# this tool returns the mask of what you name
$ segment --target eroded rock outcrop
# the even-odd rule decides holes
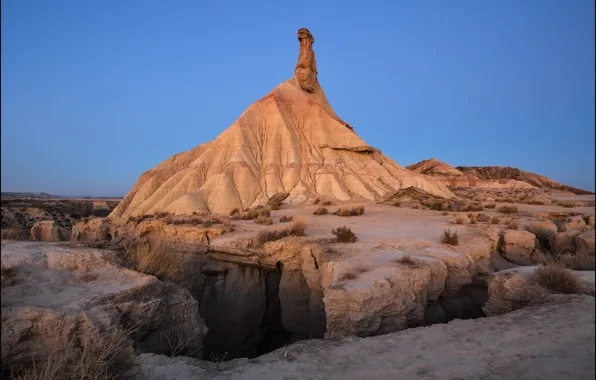
[[[68,230],[60,226],[54,221],[42,221],[40,222],[36,222],[31,229],[31,240],[38,241],[57,242],[62,241],[66,241],[70,240],[71,232]]]
[[[535,247],[536,237],[533,233],[526,231],[510,230],[506,230],[502,232],[500,248],[503,256],[510,261],[522,265],[531,265],[531,260],[530,258]]]
[[[17,242],[2,242],[3,273],[7,270],[11,272],[11,283],[2,285],[2,370],[18,369],[50,355],[53,350],[66,349],[78,342],[99,340],[114,329],[132,329],[131,338],[136,347],[148,352],[169,354],[174,346],[183,351],[195,352],[200,349],[207,329],[198,312],[198,305],[188,291],[175,285],[161,282],[157,278],[111,264],[105,253],[94,249],[72,248],[49,243]]]

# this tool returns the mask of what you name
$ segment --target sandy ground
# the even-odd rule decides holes
[[[335,379],[347,380],[379,379],[492,379],[496,380],[525,379],[595,379],[595,333],[594,298],[589,296],[558,296],[546,304],[524,308],[502,316],[472,320],[456,320],[449,323],[407,330],[382,336],[363,338],[347,338],[340,341],[309,340],[297,343],[252,360],[240,359],[216,365],[187,358],[171,358],[153,355],[141,355],[141,377],[148,380],[191,379]]]

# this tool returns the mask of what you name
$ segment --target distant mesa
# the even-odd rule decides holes
[[[496,166],[471,167],[463,166],[454,167],[435,158],[427,160],[423,160],[406,168],[418,173],[429,176],[441,183],[451,188],[456,187],[469,187],[503,189],[507,188],[516,189],[540,189],[548,191],[555,191],[560,193],[577,194],[594,194],[589,191],[568,186],[557,182],[547,177],[537,174],[510,167]]]
[[[308,29],[303,28],[298,31],[300,49],[293,77],[280,84],[264,97],[247,108],[238,119],[214,140],[186,152],[177,154],[141,175],[134,186],[111,215],[117,218],[162,212],[181,214],[196,212],[226,213],[235,208],[243,209],[265,204],[270,197],[278,193],[289,193],[286,203],[300,204],[320,196],[341,201],[361,199],[375,201],[402,188],[415,186],[437,196],[451,198],[453,194],[445,185],[430,178],[406,169],[363,141],[348,123],[339,118],[328,102],[318,80],[318,74],[313,46],[315,39]]]

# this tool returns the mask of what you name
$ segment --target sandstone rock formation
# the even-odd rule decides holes
[[[41,221],[35,223],[31,229],[31,240],[38,241],[52,241],[50,242],[66,241],[70,240],[70,231],[58,225],[57,225],[55,221]]]
[[[471,187],[483,189],[542,189],[548,191],[556,191],[565,194],[592,194],[592,192],[571,187],[552,180],[544,176],[514,168],[497,166],[475,167],[470,167],[462,166],[454,167],[435,158],[424,160],[412,165],[406,167],[413,171],[430,176],[440,182],[450,187]]]
[[[148,352],[169,354],[173,346],[195,352],[200,349],[207,329],[198,312],[198,305],[188,291],[172,284],[164,283],[153,277],[115,265],[105,258],[107,253],[95,249],[71,248],[49,243],[27,242],[2,242],[2,326],[1,339],[2,371],[30,366],[33,360],[42,360],[56,350],[67,349],[78,342],[100,340],[112,330],[130,328],[134,330],[131,335],[136,347]]]
[[[188,214],[195,212],[227,213],[235,208],[241,209],[264,204],[276,193],[290,193],[287,203],[302,203],[319,196],[340,201],[355,199],[376,200],[401,188],[415,186],[439,197],[453,197],[452,193],[442,184],[406,169],[364,142],[349,125],[337,116],[328,102],[317,78],[316,62],[313,48],[314,38],[307,29],[299,29],[300,52],[293,78],[282,83],[261,99],[252,105],[227,129],[214,140],[172,157],[141,175],[137,182],[110,216],[124,217],[165,212]]]
[[[489,298],[486,304],[482,308],[487,316],[494,316],[504,314],[528,305],[535,303],[546,302],[551,291],[540,285],[535,279],[537,266],[525,266],[505,270],[494,273],[490,276],[489,286],[488,290],[489,294]],[[583,289],[584,294],[594,295],[595,289],[595,271],[574,271]]]
[[[442,162],[435,158],[424,160],[416,164],[407,166],[407,169],[429,176],[450,187],[468,187],[490,189],[532,189],[535,187],[525,182],[512,179],[481,179],[472,174],[465,173],[446,163]]]
[[[577,194],[593,194],[592,192],[585,190],[576,188],[559,183],[547,177],[537,174],[510,167],[496,166],[473,167],[460,166],[456,168],[466,174],[475,176],[482,180],[495,180],[506,179],[526,182],[534,187],[549,190],[555,190]]]
[[[500,247],[503,257],[515,263],[522,265],[527,265],[531,264],[530,258],[535,247],[536,237],[533,233],[527,231],[509,230],[505,230],[502,234]]]

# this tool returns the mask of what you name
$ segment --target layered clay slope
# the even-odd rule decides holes
[[[449,187],[469,187],[493,189],[504,189],[508,188],[515,189],[528,189],[536,187],[526,182],[510,178],[480,178],[472,173],[464,172],[446,163],[442,162],[435,158],[424,160],[412,165],[406,167],[408,169],[424,175],[430,176],[437,181]]]
[[[364,142],[349,125],[337,116],[329,104],[317,78],[316,62],[312,46],[314,39],[307,29],[299,29],[300,52],[293,78],[282,83],[261,99],[252,105],[227,129],[214,140],[183,153],[177,154],[141,175],[137,182],[111,215],[119,218],[166,211],[179,215],[197,212],[226,213],[235,208],[242,209],[265,203],[269,197],[280,192],[290,193],[287,203],[301,203],[320,196],[342,201],[357,199],[378,200],[387,194],[405,187],[414,186],[441,197],[454,197],[447,187],[432,179],[406,169]]]
[[[592,192],[562,184],[542,175],[524,171],[516,168],[499,166],[469,167],[461,166],[456,168],[466,174],[472,175],[484,180],[491,180],[512,179],[525,182],[535,187],[547,190],[553,190],[570,192],[576,194],[592,194]]]

